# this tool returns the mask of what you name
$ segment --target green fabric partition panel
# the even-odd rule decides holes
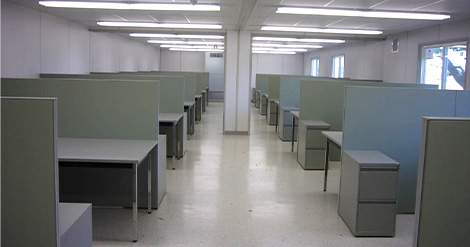
[[[183,96],[184,88],[184,77],[170,77],[172,76],[165,77],[161,76],[160,85],[160,113],[184,113],[184,94]]]
[[[197,95],[196,86],[196,76],[185,76],[185,80],[184,91],[185,93],[184,97],[184,101],[187,101],[194,102],[195,98],[196,93]],[[200,92],[199,93],[200,95]]]
[[[82,138],[127,139],[157,140],[158,136],[158,129],[154,126],[158,126],[158,96],[158,83],[151,81],[93,80],[71,79],[49,79],[44,81],[44,96],[58,97],[59,137]]]
[[[271,76],[269,77],[268,94],[270,99],[279,99],[280,97],[280,76]]]
[[[468,208],[470,201],[470,180],[468,176],[470,169],[469,163],[470,157],[470,118],[424,118],[423,123],[423,132],[421,146],[421,154],[419,170],[416,221],[416,227],[413,246],[424,247],[457,246],[470,246],[470,230],[468,226],[470,219],[470,212]]]
[[[40,79],[21,79],[5,78],[1,78],[1,92],[2,96],[10,96],[33,97],[43,96],[43,88],[42,83]]]
[[[269,78],[270,75],[264,74],[256,74],[256,90],[262,90],[262,87],[264,87],[264,85],[268,82]],[[262,93],[264,92],[262,91],[261,91]],[[264,93],[266,93],[265,91]]]
[[[470,117],[470,91],[457,91],[456,109],[456,113],[455,116],[458,117]]]
[[[343,150],[377,150],[392,158],[400,163],[397,205],[399,213],[414,213],[416,196],[417,174],[418,167],[422,116],[454,117],[455,111],[456,91],[451,91],[416,89],[368,87],[346,87],[345,94],[344,124],[343,135]]]
[[[1,152],[2,161],[1,174],[2,199],[1,214],[2,246],[59,246],[58,215],[58,191],[57,178],[58,174],[57,155],[55,149],[57,135],[56,104],[56,99],[12,98],[1,98],[1,117],[2,121],[1,130],[2,134],[1,143],[2,147]]]
[[[286,77],[282,76],[284,77],[280,77],[280,106],[285,108],[286,107],[299,107],[300,91],[300,84],[301,78],[299,77]]]

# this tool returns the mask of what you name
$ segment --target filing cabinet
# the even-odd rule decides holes
[[[326,148],[325,143],[326,143],[325,138],[321,133],[321,131],[330,130],[330,125],[324,121],[314,120],[299,120],[298,131],[297,160],[304,170],[320,170],[324,169],[324,165],[325,151]]]
[[[255,101],[255,107],[258,108],[260,107],[260,95],[261,97],[260,93],[261,94],[260,90],[256,90]]]
[[[338,210],[339,214],[351,231],[354,236],[379,236],[390,237],[395,235],[396,207],[397,188],[398,178],[399,163],[382,153],[377,151],[362,151],[350,150],[348,151],[343,151],[341,170],[339,198],[339,206]]]
[[[260,105],[260,113],[261,115],[265,115],[267,114],[268,100],[268,95],[266,94],[261,94]]]
[[[278,122],[279,126],[279,130],[278,134],[279,138],[283,141],[291,141],[292,139],[292,119],[293,117],[291,111],[294,111],[299,109],[295,107],[284,107],[280,106],[279,109],[279,118]],[[298,128],[294,128],[294,139],[295,137],[296,139],[297,135]],[[297,125],[297,120],[296,123]]]
[[[268,99],[268,107],[267,112],[268,116],[267,117],[267,121],[268,125],[272,126],[276,124],[276,120],[277,116],[276,113],[277,109],[277,105],[275,101],[278,99]]]

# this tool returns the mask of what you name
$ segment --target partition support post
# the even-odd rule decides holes
[[[295,126],[295,118],[292,114],[292,135],[291,137],[292,141],[291,148],[291,152],[295,151],[294,150],[294,142]]]
[[[138,184],[137,175],[137,168],[138,164],[134,162],[132,170],[133,176],[133,188],[132,192],[133,200],[133,218],[134,232],[133,241],[136,242],[137,242],[138,238],[137,219],[137,207],[138,193],[137,191],[138,187],[137,182]]]
[[[324,176],[324,184],[323,191],[326,192],[327,188],[327,183],[328,169],[329,163],[328,165],[329,153],[329,141],[327,137],[326,140],[327,138],[326,142],[325,159]]]
[[[277,104],[276,111],[276,127],[275,128],[277,133],[278,129],[278,120],[279,108],[279,104]]]
[[[152,149],[148,155],[148,191],[147,199],[148,201],[148,214],[152,214],[151,203],[152,205],[151,200],[152,183],[151,179],[152,163],[152,151],[153,153]]]

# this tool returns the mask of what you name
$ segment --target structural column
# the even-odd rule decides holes
[[[224,134],[249,134],[250,112],[250,101],[251,61],[251,31],[228,31],[226,36],[225,49],[225,70],[224,113]]]

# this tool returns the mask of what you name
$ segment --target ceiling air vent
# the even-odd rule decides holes
[[[211,57],[218,58],[223,58],[223,53],[210,53],[210,57],[213,58]]]

